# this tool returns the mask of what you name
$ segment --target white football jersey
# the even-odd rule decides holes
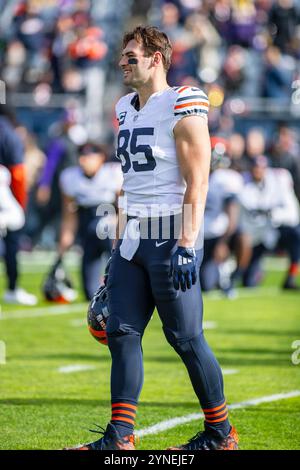
[[[135,106],[138,100],[138,93],[131,93],[121,98],[116,105],[116,113],[119,123],[119,129],[117,151],[117,157],[121,160],[124,177],[123,188],[125,198],[123,208],[128,215],[138,215],[144,217],[151,215],[167,215],[171,213],[180,213],[186,188],[186,184],[181,174],[176,152],[173,130],[177,122],[185,116],[194,115],[207,119],[208,107],[208,99],[204,92],[200,89],[188,86],[170,88],[152,94],[142,109],[138,111]]]
[[[294,192],[292,178],[288,171],[284,169],[274,169],[268,168],[263,183],[257,183],[254,181],[250,181],[245,184],[239,196],[241,206],[240,221],[241,229],[251,236],[253,245],[263,243],[269,248],[273,248],[276,241],[276,228],[282,225],[291,226],[297,226],[300,221],[299,205]]]
[[[63,170],[60,176],[60,186],[64,194],[73,198],[80,207],[90,207],[97,206],[101,203],[114,203],[116,197],[116,193],[120,192],[122,186],[123,178],[121,169],[119,163],[104,163],[94,177],[90,178],[86,177],[80,167],[81,166],[70,167]]]
[[[231,169],[217,169],[210,175],[209,186],[206,203],[204,217],[204,227],[205,239],[210,239],[222,236],[227,230],[229,222],[228,216],[224,209],[227,200],[232,197],[238,197],[243,187],[243,177],[237,172]]]

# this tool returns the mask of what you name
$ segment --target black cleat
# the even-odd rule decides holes
[[[211,430],[206,430],[202,432],[197,433],[193,438],[189,440],[187,444],[181,445],[177,447],[171,447],[166,450],[186,450],[190,451],[203,450],[238,450],[238,435],[234,427],[231,427],[230,433],[227,436],[219,432],[215,432]]]
[[[103,437],[96,441],[86,444],[70,448],[66,448],[63,450],[135,450],[135,438],[133,434],[123,437],[121,437],[114,425],[109,422],[106,429],[98,427],[103,430],[99,431],[92,430],[90,431],[103,434]]]

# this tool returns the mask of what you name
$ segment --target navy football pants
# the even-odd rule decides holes
[[[107,325],[108,343],[112,358],[111,385],[112,401],[126,400],[137,402],[143,383],[143,367],[141,343],[144,331],[156,306],[161,320],[165,337],[182,359],[187,369],[194,389],[202,408],[208,408],[217,406],[224,401],[222,373],[218,363],[206,342],[204,338],[202,326],[202,299],[199,279],[191,289],[184,292],[174,290],[172,279],[168,276],[171,255],[176,249],[176,240],[173,236],[167,242],[162,244],[163,239],[141,239],[139,247],[132,260],[128,261],[121,257],[119,249],[120,240],[115,250],[110,267],[108,281],[109,308],[110,314]],[[202,257],[202,250],[197,252],[199,262],[198,273]]]
[[[17,288],[18,272],[18,265],[17,256],[19,249],[20,230],[14,231],[10,231],[8,230],[6,235],[3,239],[5,248],[4,254],[4,258],[7,276],[7,288],[13,291]]]

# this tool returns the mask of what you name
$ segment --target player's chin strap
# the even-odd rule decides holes
[[[197,279],[197,270],[196,266],[197,262],[197,258],[196,253],[194,248],[189,248],[179,246],[175,252],[172,256],[170,266],[169,276],[173,278],[173,284],[175,289],[177,290],[181,289],[184,293],[188,288],[189,289],[196,283]]]

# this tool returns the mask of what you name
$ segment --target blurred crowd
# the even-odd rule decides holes
[[[282,168],[286,177],[279,177],[282,191],[293,194],[293,202],[285,207],[285,201],[276,201],[286,210],[298,211],[300,196],[300,150],[299,132],[300,98],[300,0],[125,0],[121,2],[114,0],[1,0],[0,33],[0,78],[6,85],[8,101],[12,103],[15,115],[1,105],[0,126],[8,132],[11,149],[11,162],[7,154],[0,164],[10,169],[12,192],[26,212],[26,222],[18,237],[13,237],[13,246],[20,243],[23,249],[30,250],[37,246],[54,249],[59,242],[62,213],[62,198],[61,175],[67,168],[78,167],[82,146],[90,142],[102,146],[99,152],[107,162],[113,161],[113,142],[116,125],[113,112],[114,102],[125,92],[117,66],[123,31],[139,23],[156,24],[168,34],[173,44],[173,58],[168,80],[171,86],[187,84],[203,88],[208,95],[210,103],[209,124],[212,137],[214,166],[211,181],[212,201],[215,188],[222,187],[223,200],[218,202],[225,233],[206,233],[206,240],[216,239],[220,242],[207,242],[208,270],[206,290],[224,285],[228,291],[238,280],[247,285],[252,285],[245,274],[253,257],[260,260],[265,251],[276,251],[280,244],[282,228],[274,243],[259,249],[260,256],[254,257],[254,247],[264,245],[265,240],[251,240],[241,229],[239,216],[234,214],[241,211],[243,197],[240,191],[227,191],[225,181],[228,175],[240,175],[244,184],[264,185],[253,177],[256,166],[265,168],[265,173],[279,175]],[[288,220],[274,221],[274,207],[271,202],[248,212],[256,211],[268,226],[285,227]],[[300,246],[298,231],[299,220],[295,216],[288,226],[292,226],[293,247]],[[298,253],[296,248],[290,256],[291,264],[288,271],[295,277]],[[229,256],[234,255],[236,263],[227,277]],[[286,250],[289,243],[285,242],[282,246]],[[15,282],[8,289],[14,291]],[[232,207],[239,205],[239,211]]]

